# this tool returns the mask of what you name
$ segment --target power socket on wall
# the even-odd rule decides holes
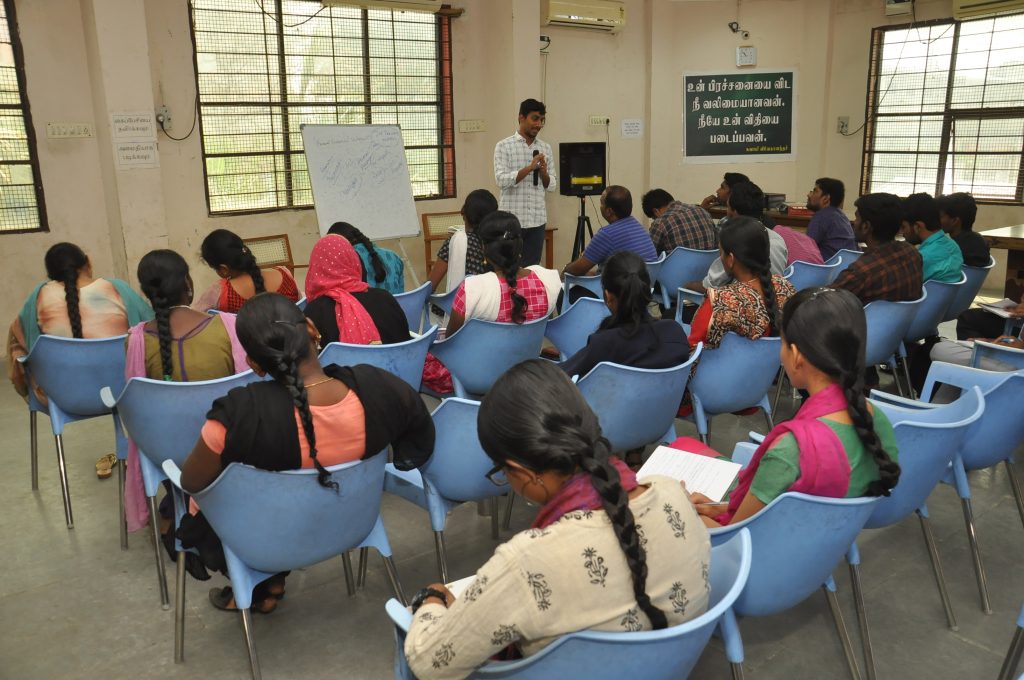
[[[607,116],[601,115],[593,115],[593,114],[589,116],[589,126],[605,126],[610,125],[610,120]]]
[[[850,121],[849,116],[841,116],[837,118],[837,133],[845,135],[849,133],[849,123]]]

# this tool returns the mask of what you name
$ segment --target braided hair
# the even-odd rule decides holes
[[[624,327],[627,337],[634,337],[642,325],[653,320],[647,308],[652,301],[650,277],[643,259],[631,251],[620,251],[607,260],[601,274],[602,286],[604,290],[613,294],[617,302],[615,311],[603,320],[599,328],[603,329]]]
[[[866,322],[862,305],[855,295],[846,290],[823,288],[809,288],[799,292],[788,300],[783,310],[781,331],[786,343],[797,346],[811,365],[837,381],[847,401],[847,410],[858,436],[878,467],[880,477],[869,484],[867,494],[888,496],[891,489],[896,486],[900,475],[899,465],[885,451],[875,430],[872,417],[863,394],[866,344]]]
[[[525,321],[528,304],[527,299],[517,292],[518,273],[521,268],[523,244],[520,221],[511,213],[498,210],[487,215],[477,227],[477,233],[484,247],[484,255],[497,274],[504,277],[509,288],[512,302],[512,322],[519,324]]]
[[[79,306],[79,291],[77,283],[80,271],[88,264],[88,259],[84,253],[78,246],[71,243],[64,242],[53,245],[45,254],[44,261],[48,278],[63,284],[68,315],[72,331],[72,337],[81,339],[83,336],[82,323]]]
[[[478,434],[483,449],[495,464],[502,466],[511,460],[535,472],[553,471],[568,475],[581,471],[587,474],[609,518],[630,570],[636,602],[649,619],[654,630],[667,627],[667,618],[664,612],[654,605],[646,591],[648,571],[645,553],[629,503],[627,492],[623,489],[618,471],[609,461],[612,446],[602,434],[597,417],[565,374],[554,364],[540,360],[529,360],[514,367],[501,376],[482,401],[478,417]]]
[[[751,217],[740,216],[730,219],[720,233],[720,249],[725,254],[731,254],[753,274],[757,277],[762,287],[764,304],[769,318],[769,328],[766,335],[776,335],[779,327],[779,311],[770,266],[770,243],[767,230],[761,222]]]
[[[358,229],[352,225],[346,222],[336,222],[331,227],[327,233],[332,234],[341,235],[354,246],[359,245],[363,245],[370,257],[372,266],[374,271],[374,277],[376,282],[382,282],[386,279],[388,271],[384,263],[380,257],[371,240],[367,237]]]
[[[292,301],[278,293],[265,293],[254,296],[245,302],[238,313],[236,328],[238,338],[251,360],[267,372],[288,391],[297,410],[309,448],[309,455],[318,473],[318,481],[321,486],[338,490],[338,483],[330,479],[330,474],[317,458],[315,432],[307,392],[299,372],[299,363],[310,356],[311,344],[304,315]]]
[[[142,291],[151,302],[155,315],[163,377],[168,381],[172,379],[173,369],[171,343],[170,319],[171,307],[187,301],[190,288],[189,269],[185,259],[173,250],[159,249],[147,253],[140,261],[137,271],[137,275]]]
[[[201,246],[201,257],[211,268],[216,269],[220,266],[226,266],[229,270],[246,273],[250,276],[253,282],[256,294],[266,291],[262,274],[255,257],[237,234],[224,229],[216,229],[205,238]]]

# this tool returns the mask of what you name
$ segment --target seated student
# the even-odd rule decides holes
[[[488,476],[541,507],[531,529],[520,533],[501,546],[479,570],[463,596],[456,599],[444,584],[433,583],[413,598],[413,619],[403,648],[412,671],[419,679],[462,678],[510,645],[512,655],[533,656],[561,636],[581,630],[616,631],[656,630],[678,625],[705,613],[709,596],[709,539],[678,481],[656,475],[639,481],[610,451],[595,414],[565,374],[548,362],[532,359],[508,370],[483,399],[478,420],[480,443],[496,466]]]
[[[212,309],[236,314],[246,300],[261,292],[277,292],[296,302],[300,299],[296,282],[287,268],[279,266],[268,269],[259,269],[255,258],[239,236],[227,230],[217,229],[210,233],[201,244],[201,258],[216,272],[220,280],[213,283],[193,304],[194,309],[203,312]]]
[[[346,239],[336,234],[329,234],[318,241],[311,251],[309,267],[305,282],[306,305],[305,313],[321,334],[320,343],[321,348],[332,342],[355,344],[392,344],[410,340],[408,321],[400,305],[386,289],[371,287],[360,278],[362,266],[354,248]]]
[[[26,298],[21,310],[9,328],[7,353],[9,378],[19,394],[26,398],[31,387],[41,404],[47,404],[46,395],[36,385],[29,385],[22,365],[16,359],[29,353],[40,335],[94,339],[126,334],[130,326],[154,317],[148,304],[122,280],[94,277],[90,260],[78,246],[63,241],[49,248],[44,258],[48,281],[37,285]],[[117,456],[109,453],[96,462],[97,476],[102,479],[109,477]]]
[[[404,264],[400,256],[393,251],[377,246],[357,228],[346,222],[335,222],[327,233],[343,236],[353,246],[361,261],[362,267],[362,280],[368,283],[371,287],[384,289],[393,295],[404,293]]]
[[[928,193],[915,193],[902,200],[903,214],[901,231],[907,242],[918,247],[918,251],[922,258],[922,281],[935,280],[947,283],[958,282],[962,276],[963,259],[959,246],[941,229],[937,202]]]
[[[875,300],[908,301],[919,299],[922,293],[922,257],[912,245],[894,239],[902,224],[902,206],[899,197],[885,192],[862,195],[855,203],[856,209],[854,227],[858,239],[866,243],[867,247],[863,255],[857,259],[830,284],[833,288],[845,289],[855,294],[865,305]]]
[[[491,192],[484,189],[478,189],[470,192],[460,210],[465,222],[463,230],[456,231],[440,248],[429,275],[433,290],[437,290],[442,279],[446,279],[446,291],[453,291],[468,276],[485,273],[487,269],[484,259],[483,246],[476,231],[483,218],[498,209],[498,202]]]
[[[671,194],[662,189],[653,189],[644,194],[642,201],[642,210],[647,217],[652,219],[649,233],[657,251],[668,253],[678,247],[700,250],[708,250],[716,248],[718,235],[714,221],[705,208],[676,201]]]
[[[759,186],[748,181],[734,185],[729,197],[729,208],[732,213],[752,217],[762,222],[769,230],[771,242],[775,245],[775,257],[781,256],[782,250],[775,239],[771,239],[771,232],[781,238],[785,248],[785,256],[787,266],[799,261],[815,264],[824,264],[816,242],[805,234],[785,226],[777,225],[772,221],[767,219],[764,213],[765,197]]]
[[[732,282],[721,287],[708,289],[705,299],[693,318],[689,340],[692,348],[702,341],[707,349],[717,348],[725,334],[730,331],[743,337],[755,340],[763,336],[776,334],[778,329],[778,311],[796,291],[788,281],[778,274],[771,271],[769,260],[769,230],[752,217],[736,216],[720,232],[720,263]]]
[[[599,363],[606,361],[633,367],[651,369],[672,367],[685,362],[691,350],[681,326],[671,319],[655,320],[649,313],[651,283],[645,264],[637,255],[625,251],[612,255],[601,272],[605,303],[611,313],[588,339],[587,345],[560,365],[567,375],[584,376]]]
[[[267,293],[254,296],[242,306],[237,319],[238,336],[254,371],[274,378],[235,389],[213,403],[197,444],[182,466],[181,485],[192,494],[208,487],[230,463],[237,462],[272,471],[316,468],[323,493],[334,493],[338,487],[325,467],[378,455],[390,445],[397,468],[407,470],[423,464],[433,452],[434,426],[420,397],[404,381],[383,370],[366,365],[343,367],[333,365],[321,368],[317,358],[317,331],[292,301],[278,294]],[[178,536],[186,546],[197,546],[207,568],[227,572],[220,541],[201,514],[184,516]],[[284,593],[284,574],[277,574],[254,588],[252,610],[263,614],[273,610]],[[231,586],[210,590],[210,602],[218,609],[235,610]]]
[[[142,257],[137,268],[137,275],[141,288],[153,307],[156,319],[131,326],[128,332],[125,378],[141,377],[180,382],[212,380],[247,371],[246,354],[235,334],[235,316],[227,313],[211,315],[190,308],[193,296],[193,286],[187,263],[179,254],[171,250],[154,250]],[[149,520],[149,511],[141,474],[137,446],[129,440],[125,489],[124,493],[126,518],[129,531],[137,531],[145,527]]]
[[[990,260],[990,249],[985,239],[979,234],[973,231],[973,226],[977,212],[977,205],[972,195],[962,192],[939,196],[935,199],[938,205],[940,226],[960,247],[965,266],[986,267]]]
[[[817,243],[822,258],[827,261],[842,249],[858,251],[857,239],[850,221],[841,210],[845,196],[845,188],[841,180],[824,177],[816,180],[813,188],[807,195],[807,208],[815,212],[807,227],[807,235]]]
[[[632,215],[633,203],[629,190],[621,186],[613,185],[606,188],[601,196],[600,203],[601,216],[608,222],[594,236],[581,256],[563,268],[563,273],[581,276],[588,274],[594,267],[602,265],[610,257],[618,251],[633,251],[647,263],[658,259],[658,254],[650,235],[640,222]]]
[[[706,210],[716,206],[722,207],[728,205],[728,200],[732,187],[741,182],[749,182],[750,180],[745,174],[732,172],[726,172],[720,185],[714,192],[703,199],[700,205]],[[722,227],[730,219],[727,215],[719,221],[719,227]]]
[[[698,492],[690,495],[708,527],[738,522],[752,516],[786,491],[836,498],[888,495],[899,479],[896,442],[892,426],[882,411],[870,408],[865,399],[863,389],[866,324],[862,306],[852,293],[825,288],[808,288],[796,294],[784,305],[781,326],[782,348],[779,356],[793,386],[811,393],[792,420],[777,425],[764,440],[745,469],[740,472],[739,483],[730,494],[726,511]]]

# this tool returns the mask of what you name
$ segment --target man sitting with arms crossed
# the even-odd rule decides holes
[[[849,220],[841,210],[845,196],[845,189],[841,180],[824,177],[817,179],[813,188],[807,195],[807,207],[815,213],[808,225],[807,235],[817,243],[822,257],[826,261],[835,255],[840,249],[858,250],[855,234]]]
[[[668,253],[678,247],[683,247],[698,250],[708,250],[718,248],[718,235],[714,222],[707,210],[699,206],[686,204],[675,200],[669,192],[660,188],[648,191],[642,198],[642,208],[645,215],[653,220],[650,229],[650,235],[658,252]]]

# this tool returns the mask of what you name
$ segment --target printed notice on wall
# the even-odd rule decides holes
[[[156,141],[115,141],[114,146],[116,162],[118,170],[127,170],[139,168],[154,168],[159,167],[159,157]]]
[[[683,145],[684,163],[754,162],[788,161],[795,157],[793,129],[795,120],[794,97],[796,72],[792,71],[745,71],[725,74],[685,74],[683,78]]]
[[[114,140],[130,139],[135,140],[156,140],[156,131],[154,113],[150,112],[123,112],[111,114],[111,124],[112,136]]]
[[[622,119],[621,124],[621,136],[624,138],[641,138],[643,135],[643,119]]]

